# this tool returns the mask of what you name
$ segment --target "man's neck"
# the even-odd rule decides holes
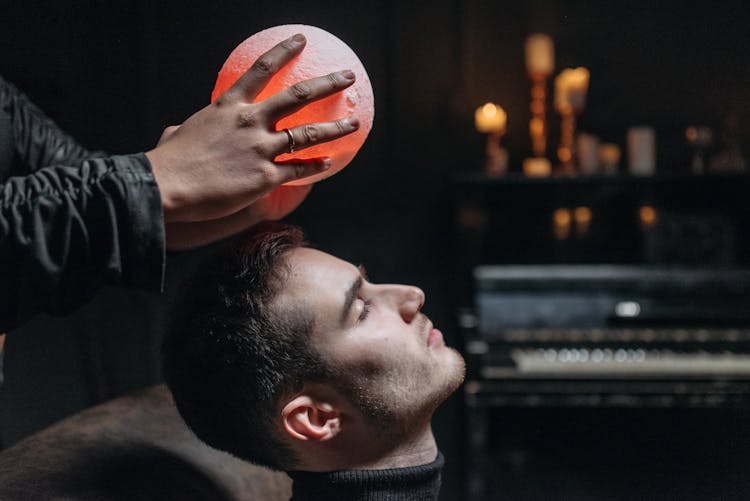
[[[422,465],[433,462],[437,456],[438,451],[436,443],[431,427],[428,425],[423,431],[412,438],[412,439],[401,442],[394,448],[388,450],[374,460],[364,461],[360,464],[355,465],[350,469],[367,470],[388,469]]]
[[[349,470],[374,470],[399,468],[424,465],[434,461],[438,453],[436,442],[429,421],[425,426],[395,443],[379,449],[372,449],[377,442],[377,437],[358,435],[356,439],[336,443],[328,442],[323,449],[308,450],[305,455],[306,459],[304,466],[300,466],[298,470],[319,472]]]

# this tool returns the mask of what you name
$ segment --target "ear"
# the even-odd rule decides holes
[[[290,436],[299,440],[325,441],[334,437],[340,432],[341,420],[340,411],[328,402],[321,401],[307,395],[298,395],[288,402],[282,409],[282,419],[283,427]]]

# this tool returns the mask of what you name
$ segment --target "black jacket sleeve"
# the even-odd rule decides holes
[[[163,279],[165,252],[163,217],[159,192],[148,160],[144,154],[95,158],[61,131],[23,96],[7,84],[0,82],[1,103],[0,116],[0,141],[10,138],[14,151],[11,159],[0,160],[0,196],[0,332],[14,328],[38,313],[65,314],[89,300],[98,288],[107,283],[159,290]],[[26,174],[13,177],[1,177],[8,172]],[[27,166],[19,169],[18,162]]]
[[[0,137],[0,143],[5,142],[5,145],[0,144],[0,182],[12,176],[25,175],[44,167],[54,165],[71,165],[88,158],[105,156],[104,152],[93,152],[88,150],[63,131],[19,90],[0,76],[0,116],[0,127],[5,138]],[[4,146],[7,151],[3,152]]]

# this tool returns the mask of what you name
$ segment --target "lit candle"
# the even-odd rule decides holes
[[[475,110],[475,127],[480,133],[495,134],[504,134],[506,129],[507,115],[503,108],[492,103],[487,103]]]
[[[572,108],[569,102],[568,91],[567,92],[568,82],[565,72],[562,72],[555,78],[554,83],[555,94],[554,95],[554,107],[559,113],[563,114],[572,112]]]
[[[528,73],[532,78],[549,76],[554,71],[554,47],[552,39],[548,36],[544,34],[537,33],[527,37],[525,47],[526,65]]]
[[[551,163],[547,158],[539,157],[534,157],[530,158],[526,158],[523,162],[523,173],[528,177],[548,177],[551,173]]]
[[[571,212],[568,208],[558,208],[553,213],[553,229],[555,236],[558,240],[564,240],[569,237],[572,219]]]
[[[617,144],[611,143],[604,143],[599,146],[598,151],[599,162],[603,173],[610,174],[616,174],[618,170],[621,154],[620,148]]]
[[[657,213],[656,209],[652,206],[641,206],[639,210],[639,217],[641,224],[642,228],[645,230],[651,229],[656,224],[657,220]]]
[[[592,212],[590,208],[585,206],[581,206],[576,208],[573,212],[574,218],[576,225],[576,229],[577,233],[583,235],[587,233],[589,229],[592,218]]]
[[[585,105],[587,92],[588,91],[590,74],[586,68],[580,67],[575,69],[569,70],[569,81],[568,92],[569,100],[574,110],[578,111],[582,110]]]
[[[555,96],[554,103],[557,110],[561,113],[579,112],[584,108],[589,84],[590,73],[586,68],[580,67],[575,69],[569,68],[564,70],[555,78]]]

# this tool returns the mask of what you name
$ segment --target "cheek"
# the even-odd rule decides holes
[[[378,356],[386,362],[395,359],[408,358],[412,358],[418,355],[419,351],[418,340],[414,333],[405,329],[400,325],[395,325],[391,322],[383,322],[374,326],[372,334],[363,340],[363,347],[375,356]]]
[[[349,344],[345,349],[340,352],[341,358],[344,363],[349,366],[370,366],[374,368],[385,365],[389,359],[393,357],[393,353],[399,351],[387,337],[382,337],[373,337],[366,339],[361,339],[354,343]]]
[[[379,330],[374,329],[366,334],[353,333],[347,342],[342,342],[332,350],[335,357],[344,367],[353,368],[371,373],[381,373],[389,370],[395,365],[400,364],[415,357],[415,348],[411,346],[408,339],[402,335],[396,336],[387,332],[383,329]]]

